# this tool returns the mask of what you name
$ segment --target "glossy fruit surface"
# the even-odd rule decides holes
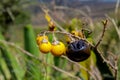
[[[46,53],[50,52],[52,47],[50,42],[48,41],[46,42],[42,42],[39,46],[39,48],[42,53]]]
[[[81,39],[80,40],[73,42],[69,44],[68,43],[68,48],[66,52],[67,57],[72,60],[76,62],[78,62],[86,60],[90,55],[90,48],[87,42]]]
[[[66,50],[65,45],[61,42],[57,42],[56,44],[56,42],[52,44],[52,46],[51,53],[55,56],[60,56],[65,53]]]
[[[37,36],[37,39],[36,39],[38,46],[42,41],[44,39],[48,40],[48,37],[46,36],[40,35],[42,36]]]

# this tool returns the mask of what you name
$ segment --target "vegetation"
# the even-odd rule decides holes
[[[119,62],[120,62],[119,56],[120,48],[120,28],[119,30],[120,23],[119,14],[120,14],[118,6],[118,2],[116,5],[115,12],[116,13],[112,12],[109,14],[107,14],[105,18],[99,21],[100,20],[94,21],[90,16],[86,14],[85,15],[81,14],[86,18],[71,18],[77,15],[78,16],[79,16],[77,12],[81,13],[80,9],[79,11],[75,9],[76,10],[62,6],[62,10],[65,11],[65,9],[70,10],[75,11],[74,15],[68,19],[66,21],[59,16],[58,20],[58,15],[55,13],[61,9],[61,8],[60,4],[59,6],[54,3],[54,0],[53,1],[52,5],[48,5],[46,6],[47,3],[45,3],[41,2],[39,7],[42,12],[41,13],[45,16],[41,19],[46,20],[46,26],[45,28],[41,27],[34,27],[31,22],[30,19],[32,15],[27,13],[25,7],[27,0],[23,1],[17,0],[2,0],[0,4],[0,11],[1,9],[0,16],[0,80],[119,80],[120,78],[119,73],[120,75],[120,66]],[[26,4],[30,6],[30,2]],[[49,6],[52,8],[48,9],[47,7]],[[35,3],[35,5],[39,5],[37,4]]]

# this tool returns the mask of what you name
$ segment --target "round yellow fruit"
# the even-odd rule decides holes
[[[42,43],[41,42],[45,39],[48,40],[48,37],[44,35],[45,36],[38,36],[36,40],[38,45]]]
[[[39,46],[40,51],[43,53],[47,53],[51,51],[52,46],[50,42],[48,41],[46,42],[41,42],[41,44]]]
[[[65,45],[61,42],[57,42],[56,44],[56,42],[52,44],[52,46],[51,53],[55,56],[60,56],[64,54],[66,50]]]

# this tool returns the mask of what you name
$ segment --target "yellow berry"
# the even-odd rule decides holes
[[[60,56],[64,54],[66,50],[65,45],[61,42],[57,42],[59,41],[55,42],[52,44],[52,46],[51,53],[55,56]]]
[[[40,51],[43,53],[47,53],[51,51],[51,47],[52,47],[50,42],[48,41],[46,42],[41,42],[41,44],[39,46]]]
[[[73,30],[72,32],[71,30],[71,34],[76,35],[74,36],[78,36],[78,31]]]
[[[43,38],[44,39],[48,40],[48,37],[44,35],[45,36],[38,36],[36,40],[38,45],[42,42]]]

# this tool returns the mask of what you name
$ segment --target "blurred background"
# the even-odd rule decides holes
[[[119,18],[120,13],[119,0],[1,0],[0,3],[0,80],[76,80],[80,77],[80,80],[113,80],[113,78],[116,74],[111,69],[105,72],[100,70],[104,70],[104,66],[102,68],[98,68],[102,66],[96,64],[100,60],[96,57],[91,57],[88,61],[79,63],[77,64],[81,65],[89,70],[87,71],[81,68],[79,70],[78,66],[73,63],[70,62],[64,58],[61,58],[55,57],[49,53],[50,54],[45,55],[40,52],[38,46],[37,48],[36,40],[36,36],[42,31],[48,30],[48,23],[46,19],[45,18],[45,14],[43,10],[43,9],[48,10],[50,16],[64,29],[70,32],[70,31],[78,29],[85,28],[86,28],[93,32],[90,36],[91,39],[93,44],[96,44],[99,39],[103,29],[103,25],[101,21],[106,19],[108,20],[107,29],[104,36],[102,41],[98,48],[107,60],[109,60],[114,66],[118,67],[117,73],[118,77],[117,75],[118,80],[120,79],[119,73],[120,71],[119,58],[118,58],[118,64],[114,65],[115,64],[113,55],[118,56],[120,55],[120,16]],[[40,58],[41,61],[30,56],[25,54],[25,50],[29,52],[33,55],[39,58]],[[52,36],[48,34],[50,41],[52,41]],[[61,70],[55,68],[57,67],[63,69],[63,73]],[[90,64],[91,58],[93,62],[93,63]],[[49,64],[51,65],[47,65],[42,62],[44,62]],[[90,73],[88,72],[92,72],[92,78]],[[62,41],[58,35],[57,37]],[[95,69],[93,68],[97,69],[95,71],[91,71]],[[64,71],[66,71],[69,73],[65,73]],[[92,69],[91,67],[92,64]]]

